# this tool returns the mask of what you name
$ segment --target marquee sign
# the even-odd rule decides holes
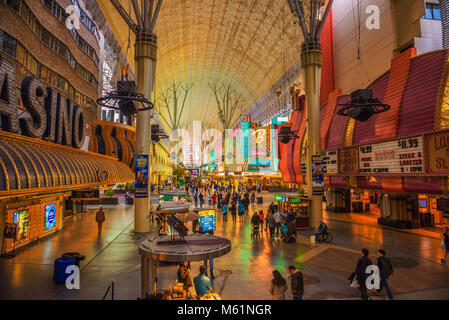
[[[83,107],[74,104],[63,95],[52,88],[44,86],[40,79],[32,76],[28,76],[22,81],[20,90],[23,106],[30,115],[19,118],[18,98],[16,88],[15,67],[13,63],[0,56],[0,119],[1,129],[12,133],[21,134],[34,138],[41,139],[64,145],[80,148],[83,146],[85,138],[85,119]]]
[[[362,174],[372,175],[383,174],[420,174],[424,173],[423,141],[422,136],[416,136],[407,138],[399,139],[367,145],[359,146],[359,173]]]
[[[323,153],[322,161],[323,165],[323,173],[329,175],[338,174],[338,154],[337,150],[332,150],[334,151],[327,151]]]
[[[427,172],[425,173],[432,174],[449,175],[449,131],[444,132],[436,133],[425,135],[426,151],[426,160]]]
[[[356,147],[348,147],[350,148],[346,148],[340,149],[338,151],[338,170],[339,174],[346,174],[350,175],[359,173],[358,164],[358,148]]]

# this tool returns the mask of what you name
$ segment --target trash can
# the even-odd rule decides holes
[[[67,267],[75,264],[75,259],[72,257],[63,257],[55,260],[54,265],[54,277],[53,277],[55,282],[61,284],[65,284],[67,277],[71,274],[66,274],[66,271]]]
[[[62,258],[72,258],[74,259],[74,263],[78,268],[80,265],[80,261],[84,260],[85,258],[85,256],[80,254],[81,253],[75,252],[67,252],[69,253],[64,253],[62,256]]]
[[[257,197],[257,204],[263,204],[263,197]]]

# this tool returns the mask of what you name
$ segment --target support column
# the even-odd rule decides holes
[[[320,93],[322,54],[320,50],[320,45],[316,43],[304,43],[301,54],[301,64],[304,74],[306,101],[306,110],[307,116],[306,120],[307,128],[306,126],[308,141],[306,156],[306,178],[308,198],[312,200],[311,205],[311,226],[317,227],[322,216],[322,196],[318,195],[312,195],[312,155],[321,155],[320,126],[320,107],[319,103]]]
[[[148,264],[148,260],[145,255],[141,254],[141,298],[144,299],[146,298],[146,294],[148,293],[148,280],[149,278],[148,273],[149,269]]]
[[[149,283],[148,292],[151,294],[156,294],[157,290],[157,265],[157,261],[153,260],[154,259],[149,259]]]
[[[134,231],[137,233],[145,233],[149,232],[149,218],[151,183],[151,129],[151,120],[152,110],[139,111],[137,115],[136,132],[136,154],[143,155],[148,155],[149,162],[148,191],[148,197],[144,198],[136,198],[134,208]],[[150,101],[152,100],[152,94],[155,77],[155,72],[157,52],[157,40],[155,35],[142,32],[136,36],[135,51],[135,67],[137,75],[137,88],[139,93],[144,94],[146,98]]]

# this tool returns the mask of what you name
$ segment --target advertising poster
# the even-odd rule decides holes
[[[199,214],[199,223],[201,228],[204,232],[208,232],[213,231],[216,229],[216,224],[215,211],[213,210],[207,210],[205,211],[201,211],[197,214]]]
[[[148,176],[149,172],[148,168],[149,164],[149,160],[148,155],[136,155],[135,170],[135,198],[148,198]]]
[[[23,240],[28,238],[29,234],[30,219],[30,215],[29,210],[25,209],[21,209],[23,210],[18,210],[14,212],[14,224],[18,224],[17,240]]]
[[[312,158],[312,191],[313,195],[323,195],[324,193],[324,180],[323,169],[322,156],[320,155],[313,155]]]
[[[55,220],[56,204],[54,203],[50,204],[45,205],[45,213],[44,230],[49,230],[55,227]]]

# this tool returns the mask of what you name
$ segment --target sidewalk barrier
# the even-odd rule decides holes
[[[102,299],[103,300],[105,300],[110,290],[111,290],[111,300],[114,300],[115,292],[115,284],[114,280],[112,280],[111,285],[109,285]]]
[[[63,257],[55,260],[54,265],[54,273],[53,278],[56,283],[61,284],[65,284],[66,280],[69,275],[70,274],[66,274],[66,270],[68,266],[75,265],[75,259],[72,257]]]

